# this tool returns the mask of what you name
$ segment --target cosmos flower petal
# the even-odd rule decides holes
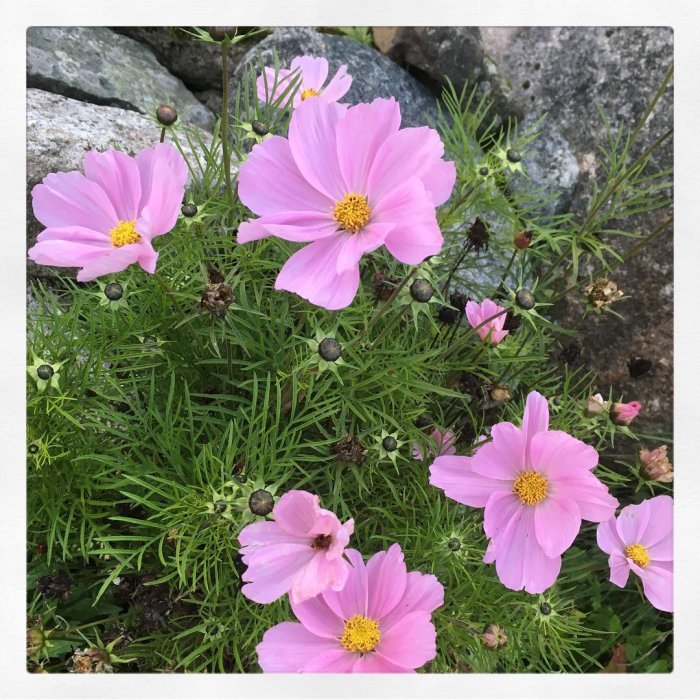
[[[649,548],[668,538],[669,534],[672,534],[673,522],[673,498],[667,495],[661,495],[649,500],[649,518],[646,526],[639,536],[641,541]]]
[[[480,508],[485,506],[494,491],[511,491],[512,483],[488,477],[473,471],[471,465],[473,457],[453,455],[444,455],[435,459],[430,468],[429,484],[442,489],[447,497],[469,506]]]
[[[367,612],[369,617],[376,620],[381,618],[390,613],[402,598],[405,591],[407,571],[402,550],[398,544],[393,544],[388,551],[381,551],[371,557],[367,564],[368,601]]]
[[[306,544],[307,539],[306,537],[294,534],[280,527],[279,522],[275,521],[264,521],[262,522],[254,522],[244,528],[238,536],[239,543],[249,551],[253,551],[253,548],[264,545],[273,544]]]
[[[65,267],[81,266],[96,257],[103,257],[106,250],[111,252],[112,246],[108,243],[99,240],[87,241],[63,240],[53,239],[38,241],[28,252],[29,258],[39,265],[45,265]]]
[[[274,507],[274,514],[277,525],[287,532],[302,537],[310,534],[318,518],[320,509],[318,496],[302,490],[291,490],[281,496]]]
[[[329,651],[338,650],[338,640],[332,640],[314,635],[298,622],[282,622],[266,631],[262,640],[256,648],[259,663],[264,673],[297,673],[308,663],[310,659]]]
[[[344,234],[344,243],[338,254],[336,269],[337,273],[341,274],[358,268],[361,257],[366,253],[371,252],[383,245],[388,234],[395,228],[394,224],[371,223],[355,234]]]
[[[338,640],[342,635],[344,627],[343,619],[334,612],[328,605],[323,596],[319,595],[299,603],[291,602],[291,606],[294,614],[307,630],[318,636]]]
[[[239,243],[245,243],[270,236],[275,236],[289,241],[301,243],[313,241],[330,236],[337,232],[338,226],[334,218],[329,213],[310,212],[285,212],[263,216],[257,219],[241,223],[238,228],[237,239]]]
[[[101,276],[122,271],[132,264],[143,259],[148,263],[149,259],[156,263],[152,256],[158,257],[147,242],[139,244],[131,244],[117,248],[113,248],[103,255],[94,256],[89,260],[80,261],[82,268],[77,275],[77,281],[82,282],[89,281]],[[146,255],[150,248],[151,256]]]
[[[420,610],[408,614],[386,631],[382,631],[381,641],[377,649],[386,659],[400,667],[409,668],[417,668],[436,657],[436,635],[435,628],[431,620],[431,613]]]
[[[490,299],[486,298],[480,304],[470,300],[466,303],[465,312],[470,326],[475,329],[480,338],[494,344],[498,344],[508,335],[509,331],[503,329],[505,322],[505,308],[496,304]]]
[[[367,571],[361,555],[357,550],[347,549],[346,554],[352,566],[345,585],[343,589],[339,591],[327,590],[322,594],[330,609],[342,619],[348,620],[355,614],[366,616],[368,600],[368,592]]]
[[[327,559],[325,552],[318,552],[298,573],[294,579],[291,590],[289,591],[290,601],[294,603],[300,603],[318,595],[328,588],[340,589],[344,586],[348,576],[350,568],[349,564],[342,558]]]
[[[608,554],[623,551],[625,546],[618,534],[616,526],[616,519],[613,514],[609,519],[600,523],[597,529],[597,543],[601,550]]]
[[[547,431],[549,426],[549,407],[546,398],[536,391],[533,391],[528,394],[526,401],[522,422],[522,429],[525,434],[528,443],[536,433],[540,432]]]
[[[303,55],[295,57],[291,63],[291,68],[292,72],[299,68],[302,76],[302,89],[311,89],[319,91],[325,82],[328,74],[328,62],[326,58]]]
[[[305,664],[301,670],[302,673],[349,673],[354,672],[354,667],[356,663],[357,655],[351,653],[344,649],[341,645],[334,649],[325,651],[313,657]]]
[[[392,662],[376,650],[370,654],[361,655],[356,657],[353,668],[353,673],[415,673],[415,669],[401,667]]]
[[[529,457],[528,462],[537,466],[537,470],[544,474],[550,480],[555,480],[561,475],[570,476],[594,468],[598,463],[598,453],[594,448],[562,431],[551,430],[544,432],[539,432],[533,435],[529,443]]]
[[[110,149],[104,152],[90,151],[85,155],[84,162],[85,177],[100,186],[110,199],[119,220],[126,221],[138,219],[141,194],[141,186],[139,170],[135,159],[123,152]]]
[[[474,472],[490,478],[510,481],[514,481],[521,472],[525,470],[525,451],[526,439],[521,429],[508,422],[500,422],[493,426],[491,432],[493,440],[479,448],[473,455],[471,465]]]
[[[518,497],[509,489],[505,490],[493,491],[490,496],[486,504],[484,514],[484,532],[493,541],[497,542],[514,516],[523,506]]]
[[[561,497],[547,497],[533,508],[534,512],[535,534],[539,543],[547,557],[554,557],[561,554],[571,546],[581,527],[581,517],[576,501]]]
[[[578,506],[582,519],[593,522],[601,522],[606,521],[613,516],[620,503],[609,493],[608,489],[592,472],[585,470],[579,470],[572,476],[558,476],[551,486],[551,490],[553,494],[575,500]]]
[[[618,553],[614,553],[609,558],[610,574],[609,581],[615,585],[624,588],[628,580],[630,572],[630,565],[625,557]]]
[[[637,505],[629,505],[622,509],[617,519],[616,527],[621,540],[625,545],[629,545],[641,542],[641,537],[647,527],[651,513],[648,499]]]
[[[352,82],[352,78],[347,72],[347,66],[341,65],[326,86],[321,92],[320,98],[327,102],[335,102],[342,98],[350,89]]]
[[[654,607],[660,610],[668,612],[673,612],[673,562],[652,562],[652,563],[645,567],[639,575],[642,581],[645,596]]]
[[[149,218],[154,224],[153,235],[161,235],[160,225],[163,221],[158,217],[171,218],[173,209],[176,217],[181,204],[188,175],[187,165],[180,153],[170,143],[160,143],[153,147],[142,150],[135,158],[139,170],[141,189],[141,197],[139,205],[140,216],[147,206],[151,211]]]
[[[418,610],[432,612],[444,603],[444,588],[433,574],[425,574],[416,571],[407,573],[406,584],[403,596],[396,606],[381,619],[381,629],[388,632],[394,624],[410,613]]]

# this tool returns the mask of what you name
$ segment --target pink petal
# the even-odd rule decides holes
[[[527,593],[542,593],[554,583],[561,568],[561,556],[548,558],[536,539],[534,523],[534,513],[532,508],[522,508],[512,518],[496,545],[496,570],[501,583],[511,590],[520,590],[524,588]]]
[[[299,76],[290,77],[292,71],[288,69],[279,69],[277,76],[277,82],[275,85],[275,70],[271,67],[265,67],[263,75],[258,76],[256,83],[257,94],[260,101],[268,103],[272,103],[276,101],[292,81]],[[284,108],[287,104],[283,104],[279,107]]]
[[[322,57],[302,56],[298,56],[293,59],[291,63],[291,70],[300,69],[302,78],[300,91],[304,89],[311,89],[319,91],[325,82],[328,74],[328,60]]]
[[[574,476],[558,477],[550,483],[550,492],[553,497],[563,497],[571,499],[577,502],[581,517],[585,520],[593,522],[603,522],[613,516],[619,503],[609,492],[608,488],[591,471],[579,470]]]
[[[435,459],[430,468],[430,474],[429,483],[436,487],[444,490],[446,496],[463,504],[478,508],[484,507],[492,494],[497,491],[505,491],[510,492],[512,488],[512,481],[508,482],[495,479],[475,473],[471,466],[473,457],[444,455]]]
[[[409,669],[416,669],[436,657],[436,632],[431,620],[431,614],[426,611],[416,611],[408,614],[392,626],[390,630],[381,633],[381,640],[376,650],[381,655],[398,666]]]
[[[625,545],[619,537],[616,526],[616,519],[613,515],[607,520],[600,523],[597,529],[597,543],[601,550],[608,554],[620,554],[624,553]]]
[[[123,221],[130,221],[138,218],[141,187],[138,167],[134,159],[125,153],[111,149],[103,153],[94,150],[87,153],[84,159],[84,169],[86,178],[96,183],[102,188],[109,198],[119,219]]]
[[[342,556],[345,549],[354,530],[354,519],[350,519],[333,531],[325,534],[332,534],[333,538],[331,544],[326,553],[327,558],[336,558]],[[339,522],[336,517],[336,522]]]
[[[453,188],[456,176],[453,164],[447,165],[441,160],[445,149],[436,130],[426,127],[400,129],[388,138],[379,150],[369,175],[368,190],[372,197],[383,198],[399,186],[405,181],[407,174],[419,178],[429,194],[430,201],[433,208],[447,200]]]
[[[337,136],[338,157],[341,171],[347,191],[366,195],[368,191],[368,177],[378,151],[387,139],[398,131],[401,119],[399,104],[392,98],[390,99],[376,99],[371,103],[362,103],[349,108],[338,125]]]
[[[357,656],[352,673],[414,673],[414,670],[401,667],[392,662],[375,650],[374,652],[364,655]]]
[[[609,581],[619,587],[624,588],[628,581],[630,570],[630,566],[625,556],[614,553],[609,558],[610,574]]]
[[[396,606],[403,596],[405,591],[407,570],[404,561],[404,556],[400,546],[395,543],[386,551],[381,551],[373,555],[368,561],[366,566],[367,574],[368,598],[367,612],[369,617],[376,620],[385,616]]]
[[[258,219],[241,223],[238,228],[237,239],[238,243],[245,243],[270,236],[274,236],[294,242],[309,242],[333,235],[338,231],[338,224],[330,213],[308,212],[283,212],[264,216]]]
[[[42,183],[35,186],[32,190],[33,209],[35,217],[44,225],[50,227],[82,227],[106,233],[118,225],[119,219],[110,200],[104,190],[97,184],[87,179],[81,173],[80,172],[54,173],[45,177]]]
[[[337,640],[342,636],[344,629],[344,623],[343,619],[334,613],[325,601],[322,595],[297,603],[291,601],[291,606],[294,614],[307,630],[320,637]]]
[[[444,588],[433,574],[425,574],[415,571],[407,573],[406,586],[403,596],[397,605],[386,615],[381,620],[381,630],[388,631],[399,621],[412,612],[419,611],[431,612],[442,605],[444,601]]]
[[[79,267],[96,257],[102,257],[109,253],[113,248],[111,244],[100,241],[84,242],[68,240],[52,239],[38,242],[28,251],[28,257],[38,264],[61,267]]]
[[[264,673],[297,673],[312,659],[328,651],[338,649],[338,641],[318,637],[304,628],[302,624],[294,622],[283,622],[266,631],[261,642],[256,648],[259,664]]]
[[[361,555],[357,550],[347,549],[346,554],[352,566],[346,584],[341,591],[325,590],[322,595],[329,607],[336,615],[344,620],[348,620],[355,614],[367,617],[368,594],[367,571]]]
[[[252,523],[243,528],[238,537],[238,541],[244,548],[261,546],[269,544],[303,544],[308,545],[308,537],[296,535],[282,529],[278,522],[270,521]]]
[[[312,186],[303,176],[295,162],[287,139],[279,136],[273,136],[254,146],[247,159],[240,167],[238,177],[238,193],[242,203],[259,216],[290,212],[316,212],[329,218],[337,225],[331,214],[336,202]]]
[[[593,469],[598,463],[598,453],[594,448],[562,431],[552,431],[534,433],[529,444],[529,462],[534,469],[543,473],[550,480],[555,481],[560,477],[575,476],[585,470]]]
[[[312,658],[304,666],[300,671],[304,673],[352,673],[357,659],[357,655],[349,652],[337,643],[339,648],[326,651]]]
[[[661,540],[650,546],[647,549],[652,561],[673,561],[674,556],[673,537],[673,532],[669,532],[668,535]]]
[[[572,544],[581,527],[581,517],[576,501],[562,497],[554,497],[548,496],[540,503],[533,507],[534,511],[535,534],[538,542],[547,556],[552,557],[563,554]]]
[[[296,490],[286,492],[280,497],[275,506],[273,512],[276,522],[280,528],[291,534],[301,537],[309,536],[320,514],[319,497],[306,491]]]
[[[536,433],[548,430],[549,420],[549,413],[548,402],[542,395],[535,391],[533,391],[528,394],[524,411],[522,423],[522,429],[528,443]]]
[[[132,244],[112,249],[102,255],[93,257],[82,262],[82,268],[78,273],[76,279],[80,282],[88,281],[104,275],[120,272],[130,265],[138,261],[144,256],[157,258],[157,255],[148,242]]]
[[[341,274],[337,273],[338,258],[349,234],[340,233],[311,243],[295,253],[289,258],[278,275],[274,289],[292,291],[314,304],[330,310],[335,310],[346,307],[353,301],[359,286],[359,267],[347,271]]]
[[[342,589],[346,582],[350,569],[348,562],[341,558],[327,559],[324,552],[317,552],[313,557],[298,573],[294,579],[289,595],[291,603],[300,603],[316,596],[325,590],[331,588],[335,590]]]
[[[347,74],[347,66],[341,65],[336,73],[325,88],[321,92],[320,96],[324,101],[329,102],[337,101],[347,93],[351,86],[352,82],[352,77]]]
[[[489,478],[507,480],[513,482],[526,467],[525,456],[525,436],[523,432],[511,423],[502,422],[494,425],[491,432],[493,440],[479,448],[473,455],[471,465],[473,471]]]
[[[395,228],[387,235],[385,244],[390,253],[397,259],[406,264],[418,264],[427,258],[438,253],[443,245],[443,236],[437,224],[434,207],[420,179],[413,177],[405,181],[406,172],[403,172],[405,182],[377,200],[369,199],[372,210],[372,222],[394,224]]]
[[[652,605],[657,609],[668,612],[673,612],[673,566],[671,562],[653,562],[638,573],[643,583],[644,594]]]
[[[641,537],[647,527],[651,512],[649,505],[649,501],[646,500],[638,505],[629,505],[622,509],[617,519],[616,525],[617,531],[623,543],[627,546],[632,544],[641,543]]]
[[[344,243],[338,255],[336,270],[339,275],[356,269],[362,256],[366,253],[374,251],[384,243],[387,236],[394,228],[394,224],[386,224],[374,223],[366,226],[356,234],[345,234]]]
[[[673,498],[667,495],[660,495],[648,500],[649,518],[646,528],[640,532],[640,542],[644,544],[648,549],[672,535],[673,525]]]
[[[66,227],[50,227],[43,230],[37,237],[38,242],[58,240],[67,242],[90,243],[96,248],[108,249],[112,249],[111,239],[109,235],[92,229],[75,226],[68,226]]]
[[[311,99],[303,102],[295,108],[289,127],[289,143],[292,155],[302,176],[315,188],[336,202],[342,200],[347,191],[341,173],[337,153],[337,131],[339,122],[345,115],[345,108],[335,103],[326,103],[320,100]]]
[[[497,542],[516,513],[524,507],[517,496],[513,494],[511,490],[494,492],[487,501],[484,513],[484,533],[495,542]]]

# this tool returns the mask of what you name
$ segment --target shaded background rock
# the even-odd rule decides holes
[[[426,124],[426,116],[434,119],[437,115],[435,97],[429,89],[381,53],[350,38],[321,33],[309,27],[278,28],[247,53],[232,76],[233,86],[241,84],[246,64],[257,66],[261,57],[266,64],[272,64],[273,51],[277,51],[281,66],[288,66],[294,57],[303,54],[326,57],[329,63],[329,77],[333,76],[341,64],[346,64],[349,72],[353,77],[353,84],[343,100],[352,104],[369,101],[379,97],[395,97],[401,104],[402,126],[415,126]]]
[[[146,114],[152,113],[159,104],[172,104],[182,119],[207,129],[213,129],[214,115],[185,86],[182,81],[169,73],[156,59],[152,51],[141,43],[101,27],[30,27],[27,33],[27,87],[34,87],[95,103],[122,107]]]

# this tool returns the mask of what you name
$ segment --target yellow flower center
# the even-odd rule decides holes
[[[527,505],[536,505],[546,497],[548,488],[548,483],[545,477],[539,473],[531,470],[520,474],[515,481],[513,487],[513,493],[518,496],[522,504]]]
[[[140,242],[141,237],[135,230],[136,224],[136,220],[129,221],[120,221],[118,225],[110,231],[111,244],[118,248],[129,244]]]
[[[301,92],[301,100],[303,101],[310,97],[315,97],[319,95],[319,91],[317,91],[313,89],[303,89]]]
[[[344,229],[353,233],[357,233],[361,229],[368,223],[371,214],[371,210],[365,197],[358,194],[346,194],[342,200],[336,203],[333,214],[340,226]]]
[[[627,547],[624,554],[637,565],[644,568],[650,563],[651,559],[647,549],[643,545],[636,543]]]
[[[363,653],[373,651],[379,643],[381,638],[377,621],[356,614],[346,622],[343,634],[339,640],[345,649],[351,652],[359,652]]]

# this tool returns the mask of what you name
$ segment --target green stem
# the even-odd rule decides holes
[[[232,226],[232,218],[234,203],[234,198],[231,179],[231,158],[230,145],[228,137],[229,115],[229,82],[228,59],[228,42],[224,41],[221,45],[222,61],[222,79],[223,83],[222,90],[222,115],[221,132],[224,172],[229,209],[227,220],[229,226]]]
[[[459,340],[454,346],[446,348],[445,352],[440,357],[436,359],[436,362],[441,362],[443,361],[458,348],[461,348],[470,338],[472,334],[473,334],[486,325],[497,318],[507,313],[507,309],[503,309],[503,310],[489,317],[475,327],[469,329]]]
[[[379,342],[398,322],[405,314],[410,307],[410,305],[407,305],[400,310],[385,326],[377,337],[377,338],[372,341],[371,346],[373,348],[377,346]]]
[[[496,288],[495,293],[498,294],[501,290],[511,269],[518,252],[518,248],[515,248],[507,265]]]
[[[459,266],[462,262],[473,246],[472,242],[469,241],[461,255],[451,270],[448,276],[447,280],[444,285],[442,291],[443,296],[445,296],[449,288],[450,283]]]

